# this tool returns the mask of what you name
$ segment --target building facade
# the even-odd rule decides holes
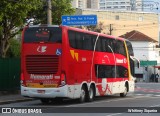
[[[88,2],[87,1],[89,0],[73,0],[72,3],[72,7],[77,8],[86,9],[87,8],[87,4]]]
[[[77,9],[76,14],[77,15],[88,15],[93,14],[97,15],[98,22],[102,22],[103,23],[105,27],[103,31],[103,33],[109,34],[113,35],[118,36],[122,35],[133,30],[136,30],[141,32],[145,34],[153,39],[157,41],[159,41],[159,14],[155,13],[148,12],[144,12],[128,11],[113,11],[101,10],[83,9]]]
[[[130,0],[99,0],[99,9],[106,10],[104,9],[109,10],[120,10],[124,11],[125,10],[131,10],[131,4]]]
[[[156,65],[160,63],[160,58],[158,45],[158,41],[157,41],[142,33],[138,31],[134,30],[130,32],[128,32],[128,33],[121,36],[121,37],[126,38],[131,41],[133,48],[134,52],[134,56],[140,60],[140,68],[136,68],[135,72],[138,80],[145,80],[143,81],[147,82],[154,81],[152,80],[151,79],[151,75],[154,74],[154,75],[158,73],[159,75],[160,73],[158,69],[159,68],[155,68]]]
[[[153,64],[150,64],[150,62],[157,62],[157,66],[158,65],[160,64],[160,61],[159,48],[156,48],[157,43],[149,41],[145,41],[141,40],[143,41],[131,41],[135,55],[135,57],[139,59],[141,63],[142,61],[146,63],[145,65],[141,65],[140,68],[136,68],[135,72],[139,80],[147,82],[151,82],[151,75],[154,74],[154,75],[158,73],[160,76],[160,72],[157,67],[156,69]]]
[[[112,10],[127,11],[125,10],[130,11],[132,10],[137,11],[141,11],[142,9],[142,0],[73,0],[72,2],[72,6],[75,8],[80,8],[85,9],[89,8],[90,9],[108,10]]]
[[[157,61],[158,66],[160,63],[160,49],[158,48],[157,47],[159,43],[159,14],[149,12],[145,12],[125,11],[113,11],[101,10],[81,9],[77,9],[77,11],[76,13],[80,15],[86,15],[93,14],[97,15],[98,22],[102,22],[105,28],[103,29],[102,33],[110,34],[115,36],[115,37],[119,36],[124,35],[124,37],[125,38],[130,40],[132,43],[135,55],[140,61]],[[138,70],[137,68],[136,73],[141,75],[143,80],[147,82],[149,82],[149,77],[150,79],[151,74],[156,73],[160,73],[157,69],[158,68],[153,68],[153,66],[148,66],[150,65],[147,66],[148,70],[147,71],[145,70],[146,66],[141,66]],[[142,35],[138,41],[132,40],[129,39],[133,38],[136,39],[135,35],[139,34],[137,33],[142,33],[139,35]],[[126,35],[131,32],[133,33],[129,36],[125,36],[125,35]],[[135,30],[137,31],[132,31]]]

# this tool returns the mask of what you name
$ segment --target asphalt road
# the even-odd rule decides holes
[[[41,109],[42,113],[38,115],[42,116],[41,115],[49,116],[54,114],[54,116],[58,116],[65,115],[69,116],[72,114],[78,116],[90,116],[88,115],[97,116],[125,116],[146,115],[159,116],[160,114],[160,83],[136,83],[136,89],[134,93],[130,93],[124,98],[119,97],[119,95],[110,96],[98,97],[92,102],[85,102],[87,103],[80,104],[75,100],[65,100],[61,103],[52,103],[47,105],[43,105],[39,100],[23,102],[9,104],[1,105],[1,107],[5,107],[23,109],[27,108],[36,109]],[[21,115],[16,113],[15,116],[19,115]],[[33,115],[32,113],[29,115]],[[7,114],[3,114],[1,115],[5,115]]]

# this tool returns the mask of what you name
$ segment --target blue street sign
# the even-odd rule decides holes
[[[96,25],[97,23],[97,15],[74,15],[72,16],[62,16],[62,25],[68,25],[66,26],[77,25],[79,26],[84,25]]]

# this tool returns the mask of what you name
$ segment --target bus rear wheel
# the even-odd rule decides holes
[[[126,97],[127,95],[127,87],[126,85],[123,93],[120,93],[120,97]]]
[[[79,102],[82,103],[86,101],[86,97],[87,93],[85,86],[82,86],[80,95]]]
[[[95,90],[93,85],[91,85],[91,86],[88,93],[88,100],[86,100],[90,102],[94,100],[95,95],[95,91],[93,90]]]

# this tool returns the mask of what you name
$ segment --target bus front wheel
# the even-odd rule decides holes
[[[90,102],[94,100],[95,94],[95,90],[93,85],[91,85],[91,86],[88,93],[88,100],[86,100]]]
[[[120,97],[124,97],[127,96],[127,87],[126,85],[123,93],[120,93]]]

